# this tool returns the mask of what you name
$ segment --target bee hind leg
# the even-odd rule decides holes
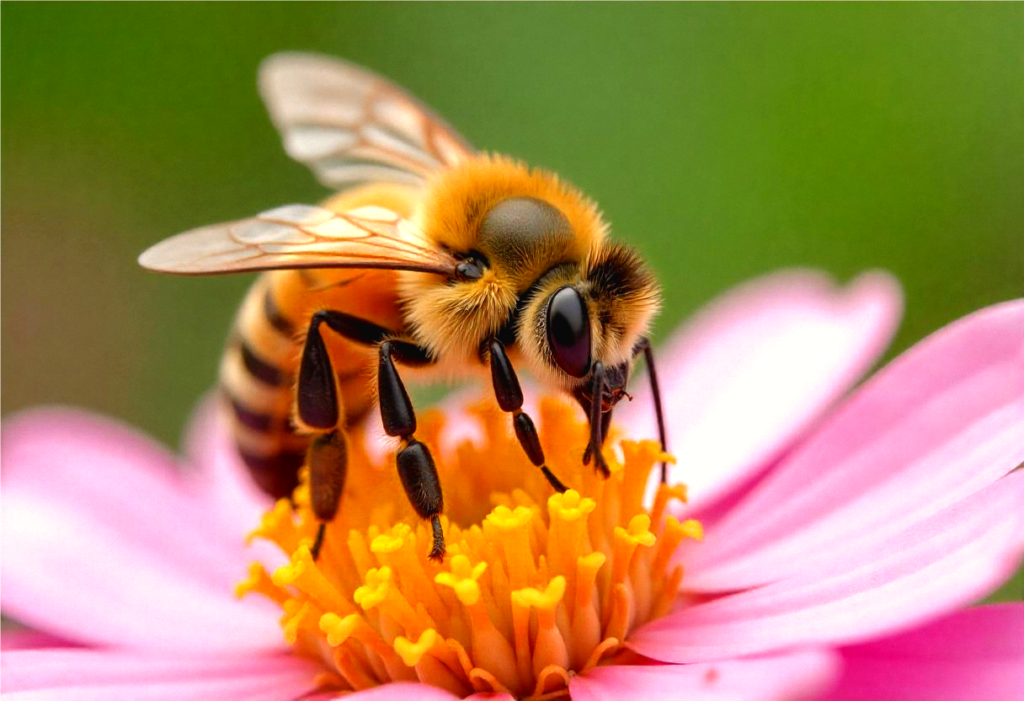
[[[318,557],[324,541],[326,526],[337,515],[346,476],[348,455],[345,437],[339,427],[344,417],[336,376],[326,347],[320,333],[320,325],[328,320],[326,312],[318,312],[312,317],[303,349],[297,386],[296,417],[303,428],[315,434],[307,452],[307,462],[310,472],[310,497],[314,514],[319,522],[316,537],[310,551],[315,561]]]
[[[429,557],[434,560],[442,560],[445,554],[444,536],[439,517],[443,509],[443,496],[435,464],[428,447],[414,437],[417,425],[415,413],[407,392],[395,365],[395,358],[410,364],[425,364],[431,361],[423,349],[408,342],[397,340],[386,340],[379,345],[378,392],[382,423],[387,434],[401,439],[401,446],[396,456],[396,464],[403,487],[412,506],[420,517],[432,521],[433,542]]]
[[[520,384],[514,369],[505,351],[504,345],[497,339],[491,339],[488,345],[493,386],[499,406],[503,411],[512,414],[515,433],[526,455],[535,466],[540,469],[554,490],[563,493],[568,489],[546,465],[545,457],[536,428],[530,416],[522,410],[524,399]]]
[[[313,560],[317,559],[323,544],[326,526],[336,516],[344,487],[347,469],[347,443],[342,431],[336,430],[316,437],[311,443],[308,454],[311,505],[314,513],[319,522],[316,538],[310,550]]]

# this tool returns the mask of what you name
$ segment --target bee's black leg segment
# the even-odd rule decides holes
[[[326,525],[326,522],[319,522],[314,542],[310,549],[310,553],[313,560],[317,560],[324,541]]]
[[[431,521],[433,536],[433,542],[431,551],[428,555],[429,559],[441,562],[446,554],[444,536],[439,516],[440,515],[436,514],[431,517]]]
[[[443,508],[443,498],[440,484],[434,462],[427,446],[413,438],[408,438],[396,455],[397,466],[403,487],[414,509],[421,518],[431,520],[433,532],[433,542],[429,557],[435,560],[443,560],[445,553],[445,541],[439,518]]]
[[[642,338],[633,350],[634,356],[643,352],[647,367],[654,405],[660,444],[663,451],[667,451],[667,443],[663,407],[652,347],[648,338]],[[662,462],[660,466],[661,470],[661,483],[667,483],[667,464]]]
[[[512,414],[515,433],[526,455],[535,466],[539,468],[554,490],[560,493],[566,492],[567,488],[546,465],[545,457],[536,428],[530,416],[522,410],[524,399],[518,378],[501,341],[497,339],[491,339],[487,346],[489,352],[492,381],[497,401],[502,410]]]
[[[606,478],[610,475],[610,470],[604,458],[601,450],[610,420],[610,413],[603,412],[603,399],[605,384],[604,365],[598,360],[592,367],[592,382],[590,414],[589,418],[591,435],[589,443],[584,455],[584,463],[589,465],[589,460],[592,456],[596,466]]]
[[[600,432],[600,439],[602,443],[606,441],[609,433],[614,408],[612,408],[602,414]],[[589,441],[585,450],[583,460],[585,464],[589,464],[594,451],[593,443]]]
[[[312,316],[303,348],[298,379],[296,404],[298,417],[305,424],[313,429],[328,430],[334,429],[338,425],[340,417],[336,378],[326,346],[320,333],[320,326],[326,319],[327,311],[318,311]]]
[[[546,465],[545,456],[534,424],[529,415],[520,409],[513,412],[514,429],[517,437],[527,456],[534,465],[539,468],[553,489],[562,494],[568,489]]]
[[[391,341],[383,341],[379,347],[378,388],[379,402],[383,426],[389,436],[404,438],[411,437],[415,432],[417,426],[415,413],[409,396],[395,366],[393,356],[393,345]]]
[[[307,460],[309,470],[311,506],[314,514],[320,523],[314,543],[310,550],[313,560],[317,559],[323,543],[326,524],[336,516],[344,487],[347,471],[347,443],[344,435],[339,429],[315,437],[310,445]]]
[[[445,552],[444,537],[439,518],[443,508],[443,496],[435,464],[427,446],[415,439],[414,434],[417,426],[415,413],[407,392],[395,366],[393,354],[398,350],[394,341],[383,341],[379,347],[378,392],[382,422],[387,435],[401,438],[402,444],[396,456],[396,464],[403,487],[412,506],[420,517],[431,521],[433,533],[433,544],[429,556],[433,559],[443,559]]]
[[[500,408],[506,412],[513,412],[520,411],[524,402],[524,398],[518,378],[501,341],[492,338],[488,344],[492,381],[496,398]]]

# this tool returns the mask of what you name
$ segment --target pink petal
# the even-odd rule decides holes
[[[686,553],[687,587],[700,590],[735,590],[789,577],[803,578],[808,564],[828,555],[840,542],[846,549],[862,539],[878,549],[896,533],[979,491],[1024,461],[1024,302],[1003,304],[978,312],[944,329],[911,349],[864,386],[813,435],[709,531],[706,542]]]
[[[638,698],[650,701],[685,699],[689,701],[794,701],[816,697],[831,684],[839,671],[836,656],[824,651],[799,651],[782,655],[756,659],[732,660],[709,664],[632,666],[612,665],[595,668],[573,678],[570,683],[572,701],[615,701]]]
[[[111,650],[26,650],[5,653],[2,659],[4,697],[33,699],[162,700],[225,698],[275,701],[297,698],[312,690],[319,667],[311,662],[290,654],[266,654],[219,658],[206,656],[202,657],[150,656]]]
[[[424,684],[407,682],[400,682],[383,685],[366,690],[336,697],[340,700],[350,701],[457,701],[461,698],[440,688]],[[463,698],[464,701],[513,701],[513,697],[507,694],[478,693]]]
[[[629,645],[645,656],[668,662],[689,662],[722,659],[800,646],[859,642],[916,625],[985,596],[1014,572],[1024,551],[1024,471],[1010,475],[954,505],[880,543],[859,543],[851,547],[837,540],[831,554],[805,562],[802,575],[681,609],[636,631],[629,639]]]
[[[75,647],[70,642],[46,633],[27,628],[17,628],[5,625],[0,632],[0,651],[52,648]]]
[[[229,422],[217,397],[210,396],[201,401],[193,416],[186,433],[185,450],[189,463],[197,469],[193,477],[198,488],[212,513],[216,514],[227,529],[242,537],[259,523],[262,515],[272,504],[272,500],[256,486],[235,447]]]
[[[258,600],[234,601],[232,585],[246,575],[247,557],[241,542],[224,531],[178,474],[174,459],[154,443],[117,423],[68,410],[53,409],[30,412],[5,423],[2,446],[4,507],[2,515],[2,579],[4,612],[31,626],[70,640],[96,644],[159,649],[213,650],[262,648],[282,644],[274,607]]]
[[[967,609],[908,633],[842,650],[844,669],[838,686],[829,697],[834,701],[882,701],[886,699],[899,699],[903,701],[946,701],[1007,700],[1024,698],[1024,603],[1015,603]]]
[[[666,413],[669,449],[679,460],[671,479],[688,483],[692,505],[705,505],[744,481],[790,444],[822,411],[852,386],[888,345],[901,312],[901,293],[893,277],[881,272],[866,273],[840,289],[825,274],[809,271],[789,271],[760,278],[727,293],[702,311],[656,353]],[[643,437],[656,437],[656,422],[645,376],[631,380],[637,400],[619,405],[616,422]]]

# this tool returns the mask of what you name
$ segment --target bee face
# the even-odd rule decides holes
[[[584,394],[588,397],[592,371],[597,362],[602,363],[605,380],[604,405],[611,406],[622,397],[632,363],[634,347],[647,328],[658,308],[659,290],[654,278],[637,254],[625,246],[604,244],[580,265],[567,264],[553,269],[535,285],[535,290],[524,299],[517,334],[520,351],[530,362],[535,373],[560,386],[581,401]]]

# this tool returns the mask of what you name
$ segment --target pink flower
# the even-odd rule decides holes
[[[1024,552],[1024,474],[1012,472],[1024,459],[1024,301],[997,305],[960,320],[917,345],[827,412],[885,348],[898,319],[900,294],[883,274],[865,275],[839,291],[815,273],[787,273],[747,284],[710,306],[660,351],[675,476],[687,480],[691,501],[677,516],[696,516],[704,523],[704,542],[685,542],[674,556],[687,572],[674,610],[630,632],[626,640],[632,653],[569,678],[573,699],[793,699],[1024,699],[1024,604],[964,609],[1012,575]],[[6,422],[3,432],[3,611],[35,632],[3,631],[3,692],[35,699],[295,698],[316,691],[319,666],[283,645],[277,607],[257,597],[237,601],[232,593],[253,557],[274,558],[268,550],[243,548],[242,538],[268,506],[247,481],[216,415],[208,406],[190,431],[185,470],[162,447],[114,422],[66,409],[34,410]],[[447,690],[404,682],[357,693],[358,699],[415,698],[426,701],[454,698]],[[649,398],[639,390],[635,402],[621,408],[618,425],[646,435],[652,422]],[[451,434],[473,433],[466,424],[451,426]]]

